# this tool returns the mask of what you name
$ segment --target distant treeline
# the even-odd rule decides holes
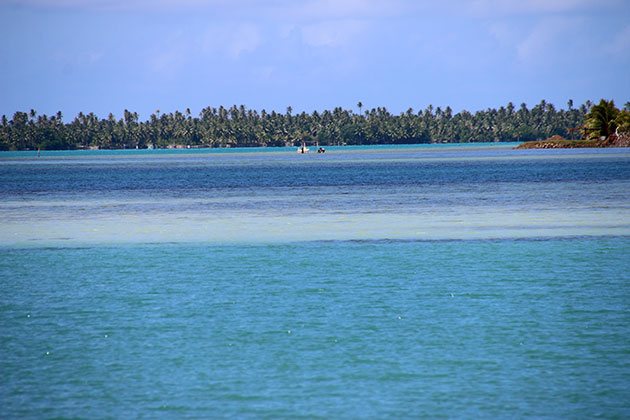
[[[193,116],[188,108],[185,112],[162,113],[158,110],[146,121],[140,121],[137,113],[125,110],[120,120],[110,113],[108,118],[101,119],[92,113],[80,113],[69,123],[64,122],[61,111],[52,116],[40,115],[34,110],[27,112],[17,112],[10,118],[2,116],[0,131],[0,150],[101,148],[105,149],[183,147],[235,147],[299,145],[304,140],[307,144],[332,145],[386,144],[402,144],[448,142],[523,141],[542,139],[555,135],[571,138],[581,138],[579,130],[587,113],[593,105],[590,101],[576,108],[570,100],[566,109],[559,109],[544,100],[530,109],[524,103],[517,107],[510,103],[497,109],[488,109],[472,113],[465,110],[454,114],[450,106],[445,108],[429,106],[425,110],[416,111],[411,108],[396,116],[383,107],[364,110],[361,102],[357,104],[357,112],[340,108],[318,112],[293,114],[291,106],[283,113],[250,110],[244,106],[204,108],[198,116]]]

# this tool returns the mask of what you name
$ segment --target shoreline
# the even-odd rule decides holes
[[[565,139],[560,136],[554,136],[545,140],[524,142],[513,149],[561,149],[584,148],[615,148],[630,147],[630,138],[626,137],[622,137],[610,136],[612,138],[592,140],[569,140]]]
[[[296,147],[276,146],[268,147],[246,147],[224,148],[158,149],[103,149],[41,150],[39,158],[54,157],[88,157],[92,158],[105,157],[129,157],[150,156],[154,157],[175,156],[220,156],[244,154],[255,155],[277,154],[296,155]],[[425,143],[396,145],[392,144],[360,145],[326,146],[327,152],[359,153],[379,153],[391,151],[397,152],[422,150],[424,152],[441,152],[447,150],[456,150],[461,151],[468,150],[510,148],[517,146],[521,142],[461,142],[459,143]],[[13,151],[0,151],[0,159],[29,158],[37,157],[37,150],[17,150]],[[318,155],[315,151],[300,156],[307,156]]]

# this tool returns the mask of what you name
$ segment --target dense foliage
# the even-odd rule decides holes
[[[523,103],[517,108],[511,103],[498,109],[488,109],[473,113],[464,111],[454,114],[450,107],[443,108],[430,106],[418,112],[411,109],[396,116],[383,107],[362,111],[363,104],[358,103],[358,113],[340,108],[318,112],[293,114],[291,106],[283,113],[250,110],[243,106],[204,108],[197,117],[192,116],[189,108],[185,112],[163,113],[157,111],[146,121],[140,121],[137,113],[126,110],[119,120],[112,113],[104,120],[91,113],[79,113],[70,123],[65,123],[60,112],[52,116],[39,115],[33,109],[29,112],[16,112],[11,119],[3,115],[0,127],[0,150],[97,148],[196,147],[231,147],[296,145],[303,141],[322,145],[355,144],[392,144],[446,142],[517,141],[541,139],[556,135],[572,138],[581,136],[579,129],[592,106],[590,101],[576,108],[570,100],[566,110],[555,108],[553,104],[542,101],[530,109]]]
[[[630,134],[630,107],[626,106],[626,109],[620,110],[616,107],[613,101],[607,101],[603,99],[596,105],[592,106],[585,118],[584,130],[585,134],[588,139],[608,138],[612,136],[625,135]]]

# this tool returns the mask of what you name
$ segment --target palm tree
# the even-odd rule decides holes
[[[621,136],[630,137],[630,109],[626,108],[619,112],[618,117],[617,115],[616,121],[618,126],[616,130],[616,135]]]
[[[596,139],[601,137],[608,138],[613,134],[614,134],[617,127],[617,121],[616,121],[619,111],[615,106],[613,100],[609,101],[602,99],[598,105],[594,105],[586,116],[584,126],[585,136],[589,139]]]

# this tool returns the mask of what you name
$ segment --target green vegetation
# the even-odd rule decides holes
[[[599,104],[593,106],[590,111],[586,116],[584,127],[586,139],[608,139],[612,136],[616,136],[630,134],[630,104],[626,104],[626,109],[620,110],[615,106],[613,101],[607,101],[602,99]]]
[[[464,111],[454,114],[450,107],[443,108],[430,106],[416,113],[412,108],[396,116],[383,107],[363,111],[363,102],[357,102],[358,113],[340,108],[318,112],[293,114],[291,106],[283,113],[250,110],[242,106],[204,108],[196,118],[188,109],[184,112],[162,113],[158,110],[146,121],[140,121],[137,113],[125,110],[120,120],[112,114],[102,120],[92,113],[79,113],[70,123],[64,123],[60,111],[53,116],[39,115],[33,109],[29,112],[16,112],[11,119],[3,115],[0,126],[0,150],[101,148],[192,147],[233,147],[298,145],[303,140],[311,144],[316,142],[321,145],[396,144],[443,142],[516,141],[543,139],[556,135],[579,138],[584,118],[592,107],[590,101],[575,109],[571,100],[566,110],[557,110],[552,104],[542,101],[530,110],[524,102],[518,109],[511,103],[498,109],[488,109],[473,113]],[[619,126],[602,123],[610,130]]]
[[[560,136],[556,135],[542,141],[527,142],[517,147],[522,149],[541,148],[569,148],[592,147],[630,147],[630,103],[626,103],[625,109],[620,110],[615,106],[613,101],[607,101],[603,99],[598,104],[591,107],[585,118],[584,124],[581,128],[584,140],[578,141],[567,140]]]

